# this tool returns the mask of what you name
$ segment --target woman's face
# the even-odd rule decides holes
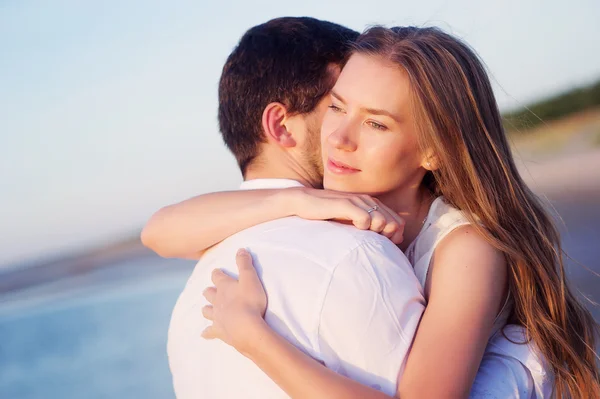
[[[405,70],[377,57],[358,54],[353,54],[343,69],[331,93],[331,104],[324,117],[321,132],[321,139],[324,168],[324,187],[328,189],[377,195],[388,193],[411,186],[419,186],[425,172],[423,166],[426,162],[419,151],[414,120],[411,113],[409,78]]]

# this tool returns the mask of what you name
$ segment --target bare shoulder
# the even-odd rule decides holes
[[[476,260],[478,264],[502,265],[506,263],[503,253],[489,242],[486,239],[473,225],[466,225],[458,228],[451,232],[440,242],[435,251],[435,257],[439,260],[467,262],[471,260]]]
[[[441,279],[446,283],[450,280],[460,280],[460,284],[469,284],[498,285],[498,283],[505,283],[507,278],[507,263],[504,254],[490,243],[471,225],[467,225],[458,228],[451,232],[440,242],[435,250],[431,266],[431,280]]]

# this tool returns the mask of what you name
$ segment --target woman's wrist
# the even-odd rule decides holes
[[[281,215],[281,217],[298,216],[298,210],[300,207],[299,203],[301,198],[304,194],[305,187],[296,187],[292,188],[287,188],[279,190],[273,195],[272,200],[272,204],[278,211]]]
[[[244,339],[234,346],[236,350],[246,357],[254,361],[255,358],[260,355],[267,340],[268,334],[273,333],[272,329],[267,324],[263,318],[258,318],[247,325],[244,329]]]

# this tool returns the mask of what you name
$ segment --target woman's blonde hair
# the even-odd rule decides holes
[[[508,263],[510,292],[514,299],[514,311],[510,321],[525,326],[531,339],[555,375],[555,394],[559,397],[600,398],[599,374],[595,351],[597,326],[588,310],[577,300],[567,285],[559,233],[550,217],[534,194],[521,179],[513,159],[489,79],[482,63],[477,56],[466,44],[436,28],[397,27],[393,28],[374,27],[362,34],[354,45],[354,52],[377,57],[404,69],[409,75],[421,149],[433,153],[440,168],[426,175],[424,182],[436,194],[443,195],[451,205],[463,211],[487,240],[505,254]],[[476,217],[486,228],[475,222]]]

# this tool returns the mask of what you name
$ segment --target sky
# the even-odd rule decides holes
[[[216,123],[217,85],[223,63],[243,33],[250,27],[278,16],[309,16],[334,21],[360,31],[373,24],[437,26],[466,40],[482,56],[492,77],[500,106],[504,111],[600,78],[600,3],[596,0],[508,0],[494,3],[474,0],[438,1],[337,1],[305,0],[301,2],[263,1],[155,1],[66,1],[0,0],[0,268],[118,241],[137,233],[146,221],[159,207],[203,193],[236,188],[241,180],[236,164],[222,143]]]

